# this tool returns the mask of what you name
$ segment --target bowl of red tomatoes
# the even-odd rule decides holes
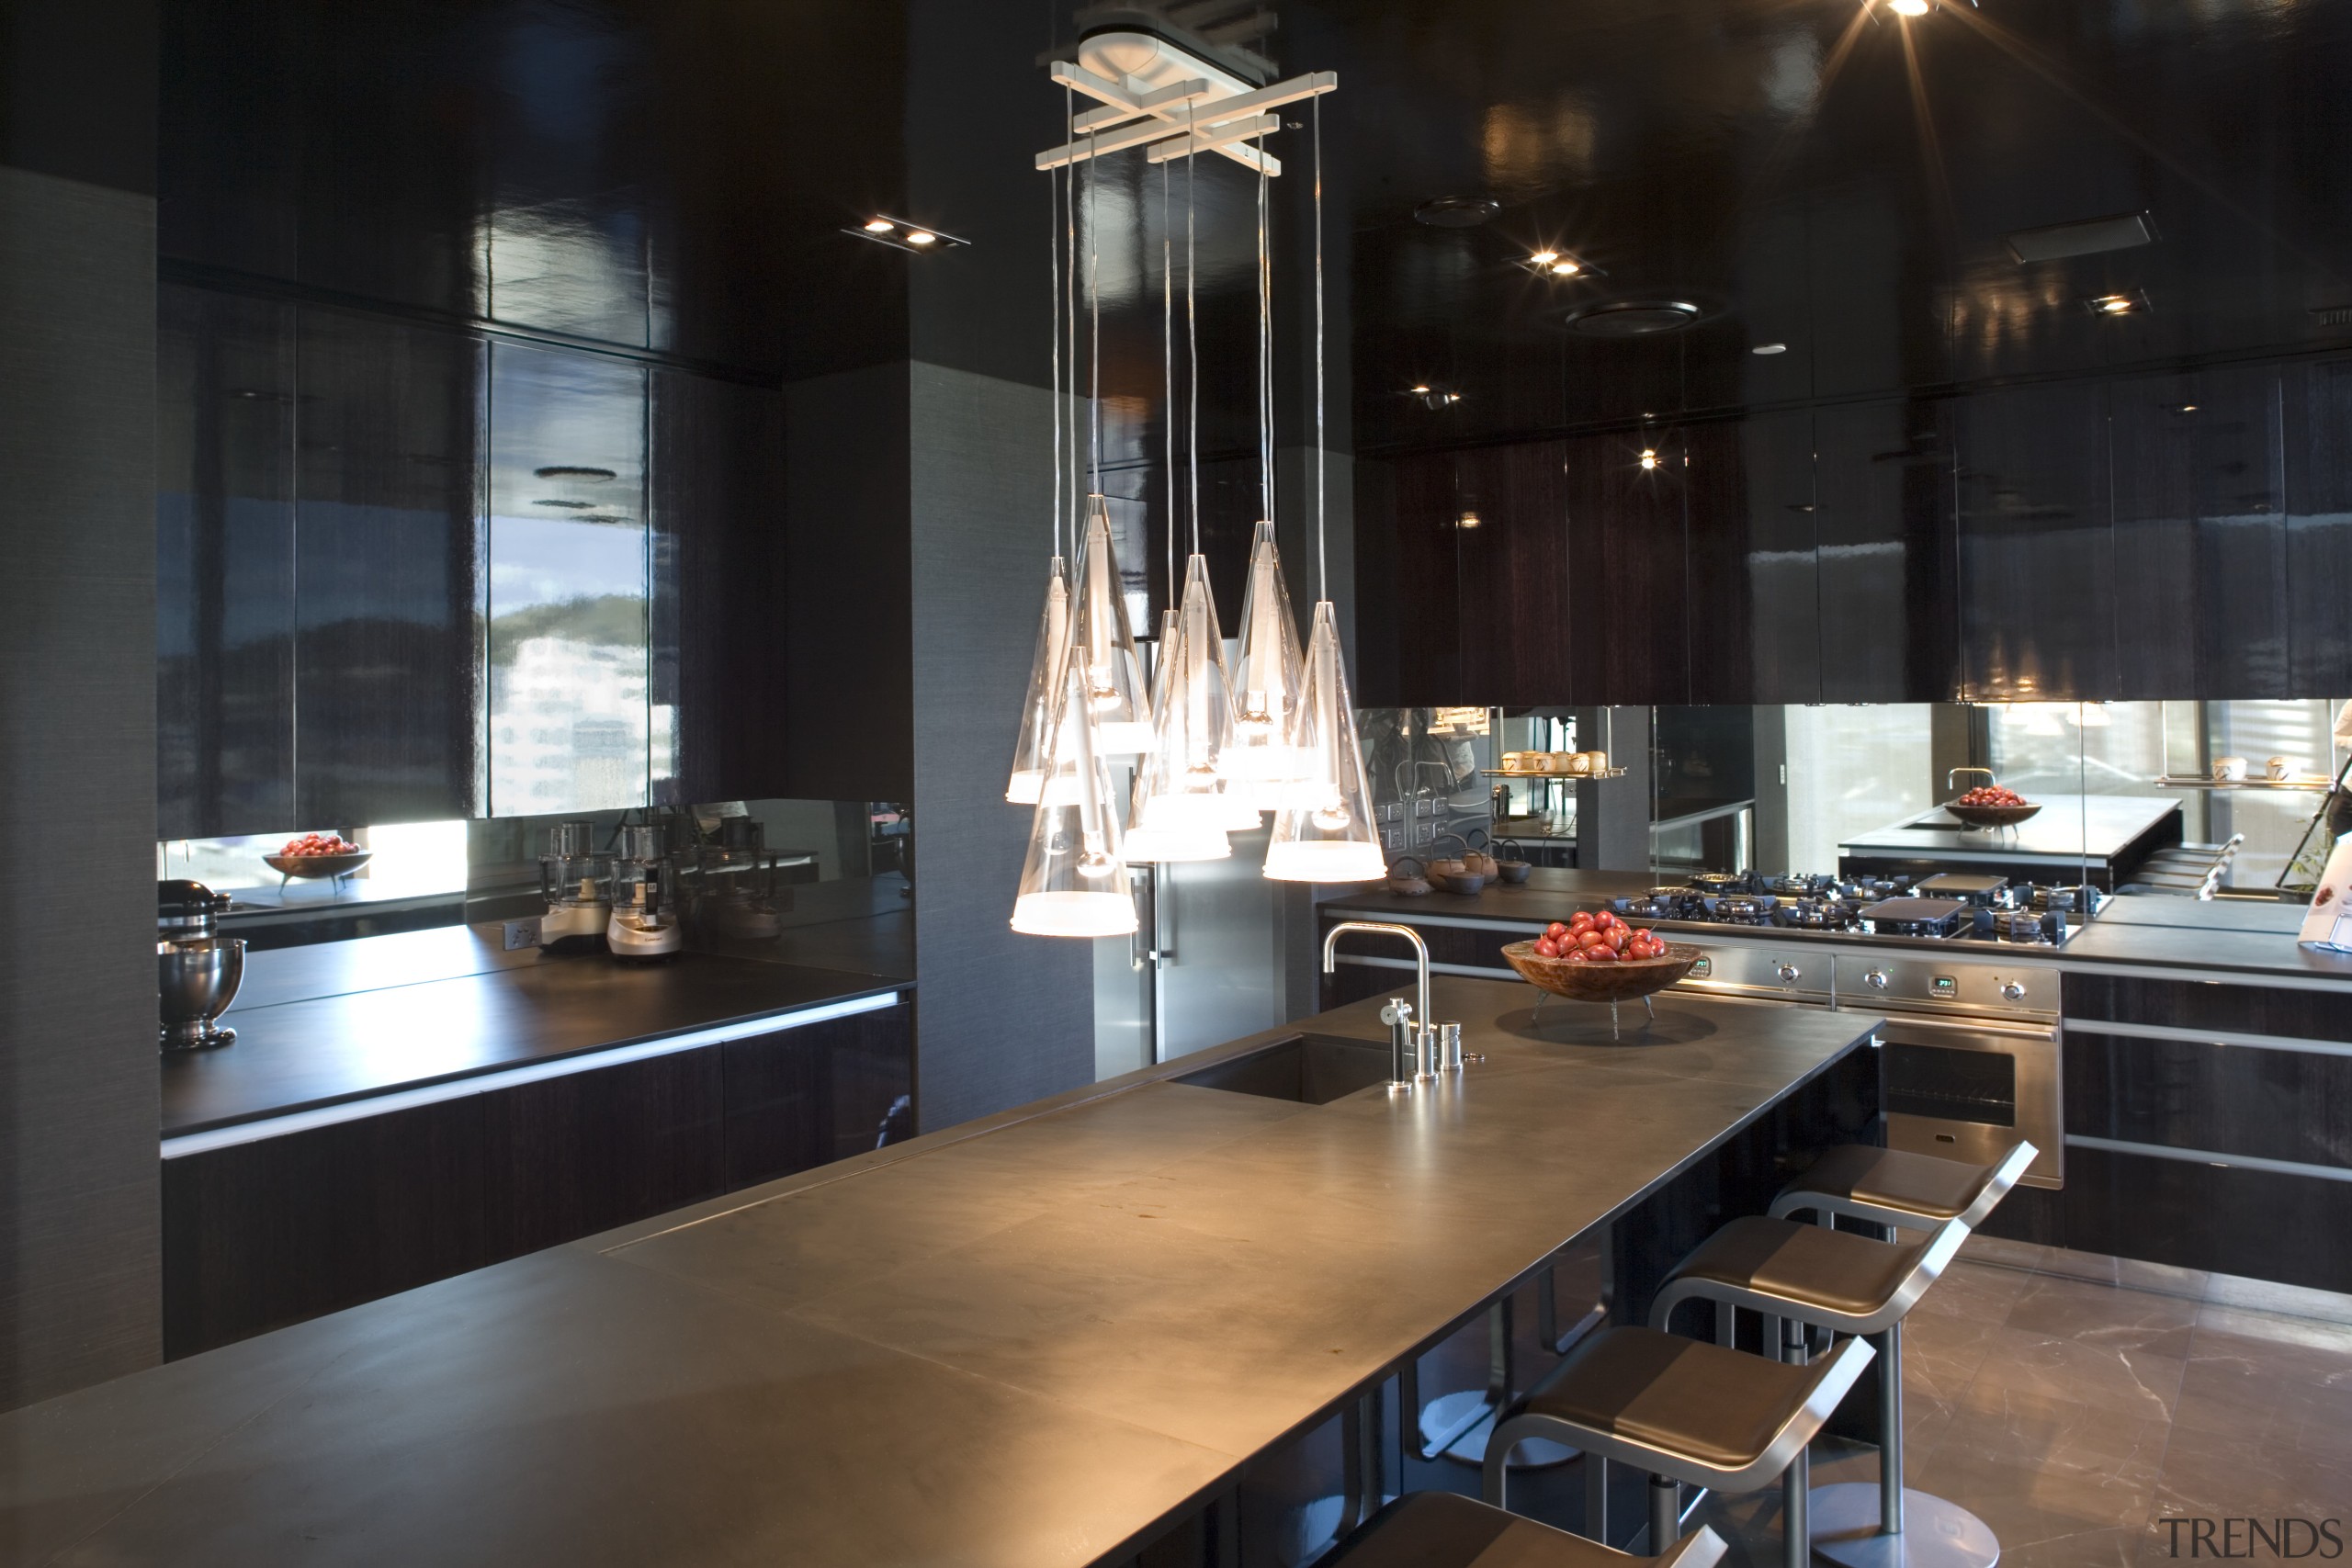
[[[263,856],[266,864],[285,877],[310,879],[342,876],[356,871],[372,859],[372,852],[341,838],[340,833],[309,833],[288,840],[278,852]]]
[[[1553,922],[1539,939],[1505,945],[1502,955],[1521,976],[1547,992],[1570,999],[1609,1003],[1645,997],[1668,987],[1687,976],[1702,953],[1698,947],[1668,942],[1646,928],[1634,928],[1612,911],[1580,911],[1566,922]]]
[[[1985,785],[1973,789],[1945,805],[1945,809],[1951,816],[1969,828],[1996,828],[2015,825],[2035,816],[2042,807],[2004,786]]]

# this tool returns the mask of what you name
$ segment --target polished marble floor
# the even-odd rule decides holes
[[[1909,1485],[1965,1505],[1993,1528],[2013,1568],[2147,1568],[2190,1556],[2192,1536],[2162,1521],[2188,1517],[2352,1520],[2352,1298],[1978,1236],[1906,1321],[1905,1376]],[[1699,1514],[1733,1540],[1731,1562],[1771,1568],[1780,1562],[1778,1488],[1766,1496],[1708,1501]],[[1815,1481],[1876,1481],[1875,1451],[1827,1440],[1815,1445]],[[2352,1543],[2352,1522],[2337,1529]]]

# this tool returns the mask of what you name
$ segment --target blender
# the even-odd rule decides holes
[[[682,948],[682,932],[675,909],[676,897],[674,875],[667,852],[666,829],[660,823],[622,826],[612,874],[612,910],[606,929],[606,943],[615,957],[632,960],[660,960],[674,954]]]
[[[789,894],[779,885],[777,859],[764,845],[764,824],[754,817],[732,817],[720,820],[718,843],[702,845],[697,859],[695,917],[712,934],[741,939],[763,940],[776,937],[781,930],[780,913],[790,907]]]
[[[594,824],[583,819],[553,824],[548,830],[548,851],[540,859],[542,893],[547,906],[541,923],[542,947],[558,951],[582,951],[603,947],[611,914],[611,857],[594,849]]]

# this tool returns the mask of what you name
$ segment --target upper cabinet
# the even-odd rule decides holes
[[[2289,615],[2289,667],[2292,695],[2352,695],[2352,356],[2287,367],[2282,375],[2281,416],[2286,491],[2284,525]]]
[[[1821,691],[1820,600],[1816,551],[1812,413],[1801,411],[1692,427],[1684,433],[1687,514],[1690,703],[1775,704],[1817,702]]]
[[[1959,564],[1964,694],[1979,701],[2105,700],[2120,690],[2115,598],[2115,539],[2109,491],[2105,389],[2095,382],[1980,392],[1960,400]]]
[[[2123,650],[2118,695],[2129,698],[2279,698],[2291,694],[2287,525],[2279,379],[2275,369],[2226,367],[2197,373],[2118,381],[2109,387],[2120,649]]]
[[[1688,571],[1686,446],[1679,431],[1656,430],[1575,437],[1563,444],[1570,609],[1568,697],[1554,699],[1586,704],[1666,704],[1688,702],[1690,681]]]
[[[1820,701],[1846,703],[1951,701],[1960,694],[1959,594],[1954,423],[1951,404],[1933,400],[1890,400],[1825,407],[1813,412]]]
[[[1454,538],[1457,555],[1462,686],[1476,702],[1519,707],[1569,702],[1577,653],[1570,604],[1571,563],[1566,473],[1567,443],[1540,442],[1465,451],[1455,457]]]

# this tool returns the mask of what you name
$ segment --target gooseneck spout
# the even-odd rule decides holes
[[[1393,1000],[1381,1016],[1392,1028],[1392,1089],[1435,1079],[1438,1034],[1430,1021],[1429,952],[1419,933],[1410,927],[1397,923],[1346,920],[1329,928],[1323,946],[1322,973],[1335,973],[1335,943],[1342,932],[1358,931],[1392,935],[1407,941],[1416,952],[1417,1001],[1408,1013],[1402,1000]],[[1411,1041],[1415,1061],[1412,1080],[1406,1079],[1404,1064],[1405,1043]]]

